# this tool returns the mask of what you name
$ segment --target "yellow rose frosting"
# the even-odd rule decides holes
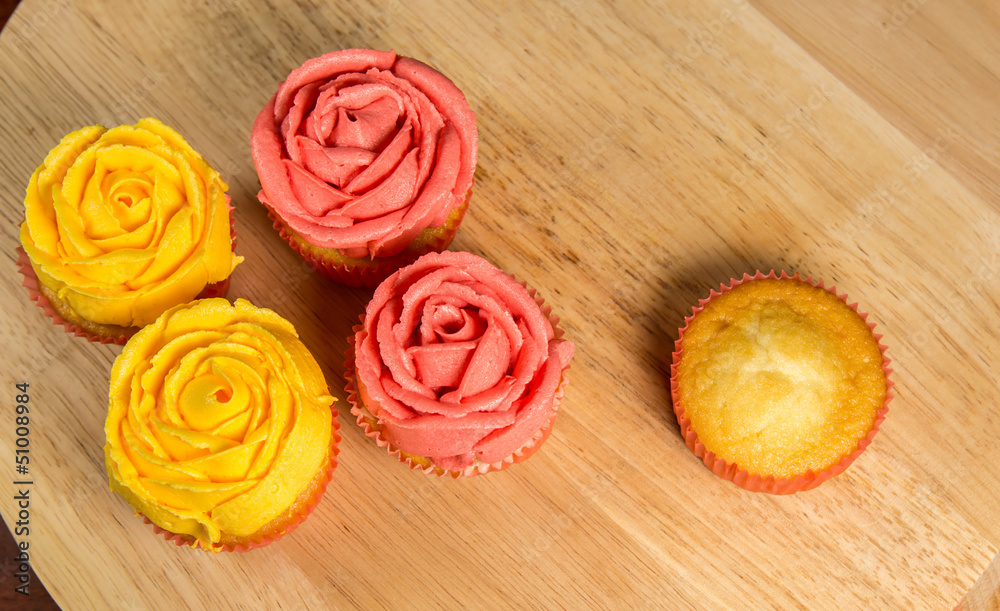
[[[207,285],[225,280],[242,258],[232,254],[227,187],[218,173],[176,132],[155,119],[146,117],[133,126],[119,126],[108,130],[100,126],[85,127],[64,137],[30,178],[25,197],[25,221],[21,224],[20,239],[39,280],[82,318],[98,324],[136,326],[148,324],[169,307],[194,299]]]
[[[172,308],[131,338],[115,362],[111,374],[105,453],[111,488],[155,524],[175,534],[194,536],[202,547],[210,550],[223,533],[238,537],[251,536],[290,507],[329,460],[334,401],[321,370],[288,321],[274,313],[239,298],[234,305],[218,297]]]

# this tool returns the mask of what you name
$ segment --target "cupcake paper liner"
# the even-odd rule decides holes
[[[136,512],[137,516],[141,517],[145,523],[151,525],[154,532],[163,536],[165,540],[169,541],[180,547],[186,546],[193,548],[197,547],[207,552],[245,552],[266,546],[294,531],[313,511],[322,499],[337,464],[336,458],[339,454],[339,443],[341,439],[339,432],[340,426],[337,416],[337,411],[335,405],[331,407],[332,415],[332,429],[329,461],[323,476],[312,497],[300,510],[296,515],[296,519],[292,520],[278,533],[236,545],[226,544],[205,548],[198,545],[196,538],[190,535],[177,534],[159,527],[140,512]]]
[[[560,381],[555,391],[551,413],[546,423],[537,431],[519,448],[503,460],[492,463],[474,463],[461,470],[448,470],[430,463],[426,457],[415,456],[402,450],[384,438],[375,417],[367,415],[361,399],[355,372],[355,340],[357,333],[363,329],[364,314],[360,318],[362,324],[353,326],[354,333],[347,338],[349,346],[346,353],[345,372],[347,399],[351,406],[351,412],[367,437],[373,438],[378,446],[386,449],[388,454],[394,456],[412,470],[417,470],[440,477],[447,476],[454,478],[469,477],[494,471],[501,471],[532,456],[550,436],[568,381],[567,373],[569,366],[563,369]],[[552,325],[555,339],[561,339],[565,333],[558,326],[559,318],[551,315],[551,306],[543,306],[544,299],[538,297],[535,289],[527,288],[527,282],[521,282],[539,306]]]
[[[44,315],[52,320],[53,324],[57,326],[63,326],[66,332],[95,343],[123,345],[138,331],[139,327],[129,327],[125,331],[110,335],[102,335],[96,334],[73,322],[67,320],[57,312],[48,298],[41,293],[38,280],[30,261],[20,244],[17,248],[18,256],[16,263],[19,271],[24,278],[22,285],[27,289],[30,300],[35,302],[43,311]],[[223,297],[227,294],[231,279],[228,277],[223,281],[206,286],[196,299]],[[230,198],[226,195],[230,218],[232,250],[235,251],[235,240],[237,232],[235,227],[234,208],[229,204]]]
[[[859,312],[857,303],[849,303],[846,294],[838,294],[835,286],[825,287],[822,281],[814,282],[811,276],[803,279],[797,274],[790,276],[782,270],[780,277],[772,270],[767,276],[758,270],[754,275],[744,274],[741,280],[732,279],[729,286],[721,285],[718,291],[713,289],[708,298],[700,299],[698,306],[694,307],[691,315],[686,317],[675,344],[670,371],[670,389],[674,412],[687,447],[716,475],[750,491],[774,494],[790,494],[814,488],[845,470],[867,449],[886,417],[889,404],[893,398],[891,390],[895,383],[889,378],[893,370],[888,367],[892,360],[886,355],[887,347],[881,343],[882,334],[874,333],[875,324],[867,321],[868,314]],[[886,382],[886,394],[882,407],[876,411],[874,424],[868,434],[860,440],[854,451],[826,469],[816,472],[811,470],[794,478],[778,478],[750,473],[707,450],[692,427],[678,396],[677,368],[683,351],[682,340],[690,323],[701,310],[714,298],[746,282],[765,278],[782,280],[787,279],[798,280],[827,291],[839,298],[864,320],[878,344],[883,359],[882,366]]]
[[[471,187],[459,209],[459,216],[453,221],[448,221],[452,226],[444,235],[430,241],[420,250],[405,250],[391,257],[387,257],[380,261],[373,259],[365,265],[355,265],[347,263],[339,263],[325,259],[305,249],[296,241],[295,236],[274,211],[265,204],[266,210],[274,228],[296,253],[306,261],[317,273],[348,286],[374,288],[395,271],[412,263],[421,256],[430,252],[440,252],[446,250],[455,236],[467,210],[472,192]]]

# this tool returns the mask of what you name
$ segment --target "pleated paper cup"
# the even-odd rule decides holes
[[[681,434],[688,448],[716,475],[749,491],[776,494],[790,494],[814,488],[847,469],[870,445],[886,417],[888,406],[893,398],[891,390],[895,383],[889,378],[892,371],[889,367],[891,361],[886,354],[886,346],[881,343],[882,335],[874,333],[875,324],[867,321],[869,315],[858,311],[858,304],[849,302],[846,294],[839,294],[833,286],[825,287],[822,281],[814,282],[811,277],[803,279],[797,274],[790,276],[783,271],[777,276],[773,270],[766,275],[758,270],[753,276],[746,274],[740,279],[731,279],[729,286],[721,285],[718,291],[712,290],[708,298],[700,300],[690,316],[686,317],[672,356],[670,386],[673,409],[680,427]],[[886,390],[884,401],[876,410],[873,425],[866,435],[858,441],[855,449],[827,468],[817,471],[809,470],[792,478],[777,477],[749,472],[711,451],[702,442],[687,415],[678,393],[678,368],[683,352],[683,342],[686,331],[691,323],[710,301],[742,284],[763,279],[773,279],[800,282],[822,289],[836,296],[858,314],[868,327],[877,343],[882,356],[882,369],[885,376]]]

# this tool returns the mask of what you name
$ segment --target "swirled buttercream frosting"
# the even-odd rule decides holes
[[[413,264],[396,272],[378,287],[355,337],[357,383],[365,408],[375,416],[382,436],[405,453],[426,457],[442,469],[459,470],[474,463],[491,464],[506,459],[552,419],[556,392],[575,349],[573,343],[557,338],[552,319],[526,287],[484,259],[470,253],[446,252],[426,254]]]
[[[348,49],[313,58],[291,72],[256,119],[252,132],[252,155],[262,187],[258,198],[288,227],[312,246],[335,250],[350,258],[389,257],[399,253],[426,228],[443,226],[451,213],[462,206],[472,185],[477,153],[476,119],[461,91],[445,76],[417,60],[374,50]]]
[[[232,254],[227,186],[220,176],[178,133],[153,118],[144,118],[132,126],[82,128],[64,137],[30,178],[25,197],[25,219],[20,228],[20,240],[39,282],[82,319],[97,324],[130,327],[148,324],[169,307],[192,300],[209,285],[226,280],[242,258]]]
[[[206,299],[171,309],[132,337],[116,360],[111,373],[105,452],[111,488],[156,525],[172,533],[194,537],[203,548],[210,549],[227,539],[252,537],[284,512],[307,489],[316,475],[327,468],[331,445],[333,400],[321,370],[288,321],[245,300]]]

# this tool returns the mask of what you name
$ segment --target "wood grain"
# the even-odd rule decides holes
[[[891,3],[780,3],[733,0],[532,3],[516,0],[486,6],[390,1],[337,6],[310,0],[253,4],[245,1],[116,3],[25,0],[0,37],[0,212],[9,273],[3,275],[4,384],[32,383],[33,566],[63,608],[387,607],[718,608],[950,608],[986,609],[994,603],[1000,530],[999,405],[992,367],[999,355],[1000,212],[997,208],[997,12],[985,2],[925,3],[878,44]],[[102,449],[108,371],[120,348],[88,344],[49,324],[23,293],[13,266],[24,184],[59,137],[83,125],[129,123],[149,113],[177,129],[228,179],[238,220],[238,252],[247,258],[235,274],[230,292],[290,318],[324,367],[344,425],[340,464],[323,502],[297,532],[260,551],[214,556],[175,547],[158,538],[107,488]],[[565,400],[551,438],[537,455],[503,473],[449,482],[409,472],[366,439],[350,418],[341,384],[346,337],[372,292],[339,287],[310,272],[272,230],[259,203],[248,141],[251,121],[287,72],[309,57],[349,46],[392,49],[440,68],[465,91],[480,123],[480,157],[473,202],[452,248],[477,252],[533,286],[552,303],[577,351]],[[671,410],[663,369],[684,316],[710,289],[734,276],[774,266],[824,279],[872,313],[894,360],[897,399],[872,447],[845,473],[813,491],[784,498],[748,493],[715,477],[683,446]],[[14,426],[0,425],[0,469],[13,468]],[[6,483],[0,508],[7,521],[15,512]]]

